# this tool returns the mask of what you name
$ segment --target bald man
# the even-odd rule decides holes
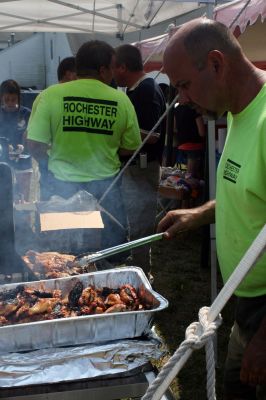
[[[196,228],[202,225],[216,222],[217,253],[224,282],[226,282],[245,253],[266,222],[266,73],[253,65],[245,56],[237,40],[223,24],[207,19],[197,19],[183,25],[171,39],[164,53],[164,69],[174,87],[179,90],[179,104],[186,104],[211,119],[215,119],[227,112],[228,132],[227,139],[217,172],[216,202],[213,200],[195,209],[170,211],[159,224],[158,231],[166,231],[165,236],[171,239],[181,231]],[[230,338],[225,371],[224,400],[266,399],[266,253],[253,269],[234,292],[237,298],[235,321]]]

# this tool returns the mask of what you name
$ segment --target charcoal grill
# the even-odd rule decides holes
[[[140,399],[145,393],[150,383],[156,378],[157,371],[149,362],[140,367],[125,373],[121,373],[101,378],[95,378],[64,383],[50,384],[8,388],[0,388],[0,398],[8,400],[69,400],[73,399],[78,400],[85,400],[89,399],[98,400],[116,400],[124,398],[129,398]],[[166,390],[168,391],[162,396],[161,400],[174,400],[175,398],[170,390]]]
[[[129,372],[106,376],[99,378],[86,379],[52,384],[44,384],[19,387],[0,388],[0,398],[10,400],[36,400],[40,399],[55,400],[66,400],[74,398],[77,400],[84,400],[90,398],[97,400],[110,400],[130,397],[139,398],[143,396],[147,389],[150,382],[154,380],[157,372],[150,362],[148,362],[142,366]],[[21,274],[23,281],[28,280],[37,280],[36,277],[23,261],[16,251],[15,242],[15,231],[13,213],[13,195],[12,172],[10,167],[5,163],[0,163],[0,180],[3,194],[0,200],[0,274],[7,280],[12,279],[12,274]],[[161,398],[164,400],[174,400],[173,395],[169,391]],[[99,269],[106,268],[106,265],[99,267],[105,259],[97,262]]]

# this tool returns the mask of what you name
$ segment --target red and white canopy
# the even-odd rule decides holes
[[[214,11],[213,15],[213,19],[223,23],[229,27],[234,31],[238,28],[242,34],[246,30],[247,26],[252,25],[259,19],[262,23],[266,17],[266,0],[236,0],[221,6],[217,6]]]
[[[265,44],[266,30],[266,21],[264,22],[266,18],[266,0],[236,0],[215,8],[213,14],[213,19],[222,22],[232,30],[239,41],[247,57],[255,64],[261,68],[266,69],[266,48]],[[160,70],[162,66],[162,58],[165,47],[171,36],[178,27],[171,27],[168,33],[157,37],[136,43],[142,53],[145,64],[145,71]]]

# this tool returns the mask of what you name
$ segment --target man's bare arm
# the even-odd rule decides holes
[[[49,148],[49,145],[36,141],[28,139],[27,140],[27,148],[29,152],[37,161],[42,160],[48,158],[47,152]]]
[[[135,151],[136,150],[131,150],[120,148],[118,152],[120,156],[128,156],[132,155]]]
[[[150,133],[149,139],[145,142],[149,144],[154,144],[159,140],[160,134],[161,133],[155,132],[151,134]],[[141,136],[142,140],[146,139],[147,135],[148,137],[149,131],[142,129],[140,129]]]
[[[168,212],[166,216],[159,222],[157,230],[159,232],[165,232],[165,237],[170,239],[174,237],[181,232],[196,229],[201,226],[213,223],[215,222],[215,200],[212,200],[199,207],[194,208],[190,209],[179,209]]]

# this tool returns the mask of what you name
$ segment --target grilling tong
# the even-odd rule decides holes
[[[164,233],[157,233],[159,234],[154,234],[149,236],[125,243],[93,253],[89,255],[84,256],[78,259],[78,261],[81,267],[85,266],[89,263],[92,263],[100,260],[112,255],[138,247],[149,243],[155,241],[162,239]]]

